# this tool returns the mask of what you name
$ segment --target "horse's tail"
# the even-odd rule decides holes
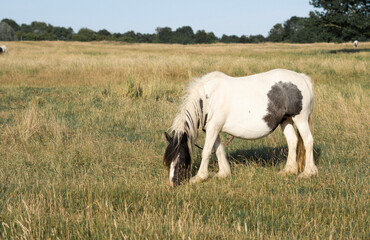
[[[305,165],[305,157],[306,153],[304,143],[299,131],[297,131],[298,138],[297,157],[298,170],[299,172],[303,172]],[[310,111],[308,119],[308,122],[311,133],[313,135],[313,118],[314,98],[313,87],[312,83],[311,78],[303,74],[309,89],[311,99],[310,100]]]

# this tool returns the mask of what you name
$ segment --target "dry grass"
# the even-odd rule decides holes
[[[369,77],[370,43],[361,43],[361,48],[353,51],[352,44],[270,44],[168,45],[99,43],[44,42],[9,42],[9,54],[0,56],[0,238],[9,239],[71,238],[120,239],[355,239],[369,239],[369,186]],[[171,124],[180,102],[183,88],[192,78],[216,70],[235,76],[241,76],[269,70],[275,68],[286,68],[309,74],[315,82],[316,105],[315,110],[315,156],[319,169],[319,177],[301,181],[293,177],[280,178],[276,173],[283,167],[287,153],[285,141],[280,129],[265,139],[254,141],[235,140],[228,148],[228,157],[232,165],[233,176],[223,180],[212,179],[194,186],[184,185],[174,190],[168,187],[166,170],[162,165],[162,156],[166,144],[163,133]],[[193,174],[200,162],[200,150],[194,153]],[[213,156],[210,168],[216,172],[217,166]]]

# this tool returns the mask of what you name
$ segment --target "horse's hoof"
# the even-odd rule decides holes
[[[204,181],[208,178],[206,177],[207,178],[202,178],[197,175],[193,177],[192,177],[189,182],[191,184],[193,184]]]
[[[308,173],[303,172],[298,175],[298,179],[307,179],[311,177],[312,175]]]
[[[298,175],[299,180],[300,179],[304,179],[311,178],[313,176],[317,176],[318,174],[317,168],[316,168],[311,171],[304,171]]]
[[[213,177],[218,178],[220,179],[225,178],[231,175],[231,173],[218,172],[218,173],[213,176]]]
[[[293,175],[297,175],[298,173],[298,169],[290,168],[284,168],[283,170],[279,171],[278,175],[283,176]]]
[[[289,175],[286,171],[282,170],[278,172],[278,175],[282,177],[288,176]]]

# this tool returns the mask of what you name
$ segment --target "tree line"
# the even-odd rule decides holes
[[[210,43],[222,42],[229,43],[256,43],[266,41],[265,37],[261,35],[244,36],[239,37],[235,35],[228,36],[224,35],[220,38],[216,37],[213,32],[207,32],[204,30],[199,30],[196,32],[189,26],[180,27],[173,31],[170,27],[157,27],[154,34],[144,34],[132,31],[129,31],[125,33],[111,33],[105,29],[100,30],[96,32],[87,28],[81,28],[76,34],[72,28],[58,27],[53,26],[53,25],[35,21],[29,25],[25,24],[19,25],[12,19],[3,19],[0,24],[0,40],[7,41],[21,40],[26,41],[39,41],[46,40],[51,41],[55,40],[70,41],[119,41],[133,43],[168,43],[187,44]]]
[[[3,19],[0,23],[0,40],[6,41],[21,40],[33,41],[48,40],[79,41],[118,41],[134,43],[167,43],[188,44],[211,43],[221,42],[224,43],[246,43],[275,42],[307,43],[318,42],[337,42],[352,41],[356,39],[360,41],[370,41],[370,19],[369,14],[370,2],[365,0],[311,0],[310,4],[322,10],[309,12],[309,17],[300,17],[294,16],[282,23],[278,23],[273,26],[266,37],[262,35],[244,35],[240,36],[232,35],[223,35],[219,38],[212,32],[207,32],[203,30],[194,31],[190,26],[184,26],[173,30],[169,27],[157,27],[154,34],[144,34],[132,31],[124,33],[111,33],[105,29],[96,31],[86,28],[81,28],[76,34],[72,28],[59,27],[43,22],[39,22],[35,21],[28,25],[24,24],[19,25],[13,19]]]

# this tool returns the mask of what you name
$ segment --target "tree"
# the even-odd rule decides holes
[[[134,31],[129,31],[125,33],[124,33],[122,37],[119,40],[121,41],[128,42],[132,43],[137,42],[136,39],[136,35]]]
[[[86,28],[81,28],[77,34],[73,35],[72,40],[79,41],[95,41],[97,39],[97,35],[93,30]]]
[[[260,34],[256,35],[251,35],[249,36],[250,42],[251,43],[258,43],[265,42],[266,40],[264,36]]]
[[[247,36],[243,35],[242,35],[239,40],[239,43],[249,43],[249,38]]]
[[[106,37],[111,36],[111,34],[108,30],[104,29],[100,30],[96,33],[99,35]]]
[[[113,33],[112,35],[113,39],[117,40],[118,39],[122,37],[124,35],[120,33]]]
[[[58,40],[71,40],[74,32],[72,28],[67,28],[69,29],[62,27],[54,27],[52,31],[52,33],[56,36]]]
[[[213,43],[217,41],[219,39],[213,34],[215,33],[211,32],[208,33],[204,30],[198,30],[195,35],[195,43]]]
[[[207,43],[207,32],[206,34],[205,30],[198,30],[195,35],[195,43]]]
[[[177,28],[172,37],[171,42],[175,43],[186,44],[193,44],[195,41],[195,35],[192,28],[189,26],[184,26],[180,28]]]
[[[303,26],[303,27],[296,30],[294,34],[290,37],[289,41],[292,42],[302,43],[323,42],[329,42],[333,39],[334,39],[333,35],[326,30],[323,23],[322,19],[313,12],[308,13],[310,14],[308,18],[303,18],[299,21]]]
[[[30,25],[33,32],[33,33],[38,34],[40,34],[48,32],[48,25],[46,23],[42,22],[39,22],[35,21],[30,24],[32,25]]]
[[[169,27],[162,27],[164,28],[159,27],[156,29],[157,35],[157,42],[162,43],[170,43],[172,36],[172,29]]]
[[[284,41],[284,29],[282,24],[278,23],[279,24],[275,24],[271,30],[269,32],[268,36],[268,40],[272,42],[280,42]]]
[[[355,39],[362,40],[370,40],[370,15],[369,17],[370,2],[366,0],[311,0],[310,4],[317,8],[324,9],[321,11],[315,11],[315,14],[322,19],[325,29],[332,35],[333,41],[351,41]]]
[[[5,18],[6,19],[4,19],[0,22],[4,22],[8,24],[15,32],[18,31],[19,31],[20,27],[14,20]]]
[[[269,32],[268,41],[277,42],[307,43],[314,42],[326,42],[333,38],[333,35],[327,32],[324,28],[323,22],[321,18],[311,11],[309,18],[303,18],[294,16],[287,20],[282,24],[279,23],[274,25],[274,26]]]
[[[20,30],[19,31],[24,33],[28,33],[33,31],[32,30],[31,26],[26,24],[22,24],[20,27]]]
[[[236,43],[240,42],[240,38],[238,36],[234,35],[229,36],[224,34],[223,34],[220,41],[224,43]]]
[[[137,33],[136,35],[137,42],[142,43],[153,43],[155,40],[155,34],[145,34]]]
[[[208,34],[207,32],[207,43],[214,43],[218,41],[218,39],[213,32],[209,32]]]
[[[304,22],[305,18],[303,18],[294,16],[292,17],[286,21],[285,20],[283,28],[284,30],[284,39],[291,41],[291,40],[297,32],[304,28],[305,27]]]
[[[1,23],[0,21],[0,40],[3,41],[13,41],[17,40],[16,34],[15,33],[12,27],[7,23],[2,21]]]

